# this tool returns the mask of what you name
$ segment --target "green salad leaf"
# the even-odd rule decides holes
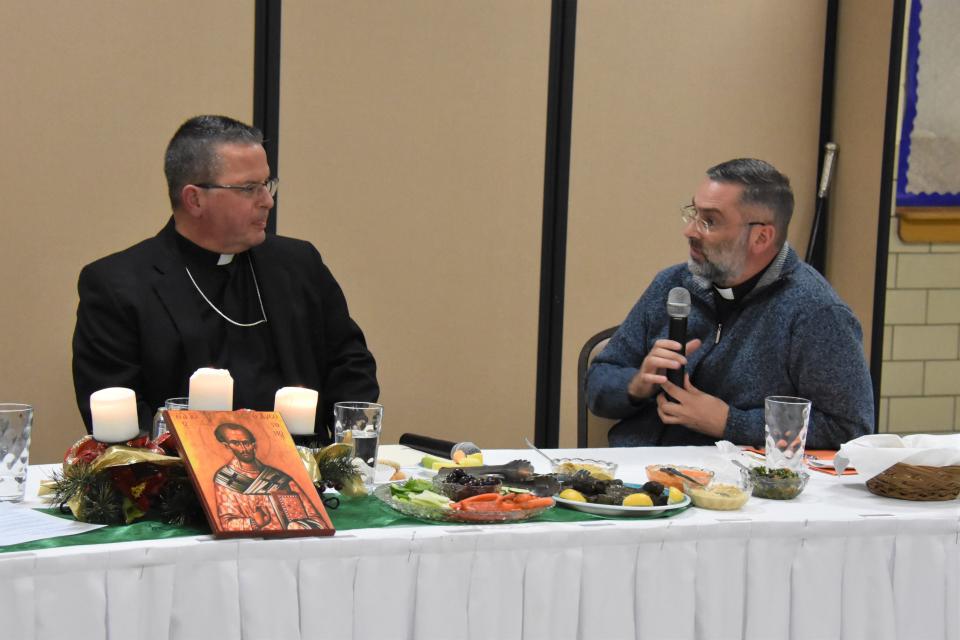
[[[426,491],[431,491],[434,487],[430,481],[416,478],[412,478],[401,484],[400,483],[390,484],[390,490],[392,495],[395,499],[403,501],[409,501],[409,497],[413,494],[417,494]]]
[[[446,496],[441,495],[429,490],[416,494],[409,495],[409,503],[429,508],[448,509],[451,502]]]

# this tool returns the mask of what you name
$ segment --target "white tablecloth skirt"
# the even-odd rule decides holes
[[[11,639],[108,638],[197,640],[213,638],[275,639],[340,638],[416,639],[737,638],[960,640],[960,521],[948,518],[914,522],[892,518],[807,523],[738,521],[733,513],[728,520],[693,526],[668,521],[391,529],[367,535],[338,534],[335,539],[214,541],[200,538],[4,554],[0,558],[0,636]]]

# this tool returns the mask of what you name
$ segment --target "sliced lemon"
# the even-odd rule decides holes
[[[676,504],[682,502],[685,494],[677,488],[671,486],[669,489],[668,504]]]
[[[587,502],[586,498],[580,492],[573,489],[564,489],[559,495],[560,498],[572,501],[581,502]]]
[[[623,506],[632,507],[649,506],[653,506],[653,500],[647,493],[639,492],[625,497],[622,503]]]

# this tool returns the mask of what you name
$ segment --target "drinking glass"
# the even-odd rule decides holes
[[[152,438],[155,439],[169,430],[163,416],[162,410],[189,410],[189,397],[174,397],[166,400],[164,406],[158,410],[155,416],[153,424]]]
[[[383,413],[383,406],[377,403],[363,402],[339,402],[334,404],[334,431],[335,441],[349,443],[354,449],[354,464],[359,468],[364,483],[368,488],[373,485]]]
[[[189,397],[174,397],[166,400],[164,408],[167,410],[189,410]]]
[[[33,416],[33,407],[27,404],[11,403],[0,403],[0,501],[21,502],[24,498]]]
[[[806,399],[787,396],[770,396],[765,399],[765,429],[766,441],[765,450],[767,466],[771,468],[786,468],[796,472],[802,471],[804,466],[804,452],[812,401]]]

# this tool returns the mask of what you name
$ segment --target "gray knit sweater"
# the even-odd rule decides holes
[[[710,444],[714,440],[680,425],[663,425],[656,414],[655,399],[633,403],[626,389],[655,340],[667,337],[669,322],[665,307],[669,290],[680,285],[691,292],[692,307],[688,322],[688,339],[700,338],[704,344],[690,356],[687,368],[694,386],[729,403],[730,410],[723,438],[739,444],[764,446],[764,398],[773,395],[791,395],[811,399],[813,406],[807,440],[807,448],[837,448],[844,442],[873,431],[874,419],[872,387],[862,348],[862,332],[856,317],[821,275],[804,263],[786,243],[774,261],[722,328],[718,326],[711,284],[703,278],[693,276],[685,264],[672,266],[658,274],[588,371],[587,390],[590,409],[599,416],[625,419],[611,431],[611,444],[615,444],[652,445]]]

